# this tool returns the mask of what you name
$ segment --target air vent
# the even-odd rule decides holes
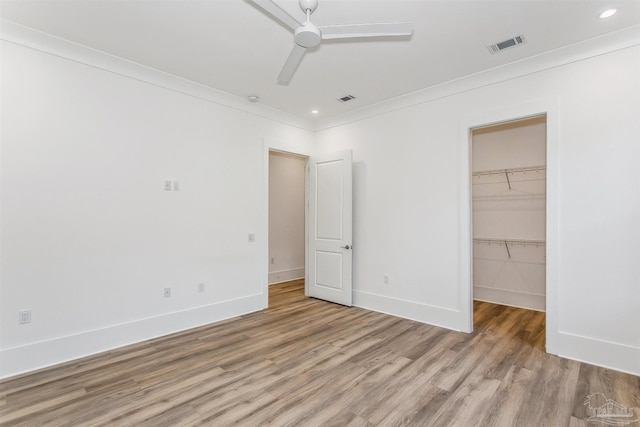
[[[507,49],[517,46],[526,42],[526,40],[523,35],[519,35],[503,41],[487,46],[487,48],[491,54],[494,54]]]
[[[355,99],[356,98],[352,95],[346,95],[337,99],[339,100],[337,101],[344,102],[342,103],[348,102]]]

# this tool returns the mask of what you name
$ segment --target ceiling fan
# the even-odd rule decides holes
[[[311,15],[316,9],[318,5],[318,0],[299,0],[299,4],[306,16],[306,21],[302,23],[271,0],[251,0],[259,7],[285,25],[294,31],[294,45],[278,77],[278,81],[282,83],[289,83],[307,48],[311,48],[320,44],[321,40],[336,39],[346,39],[375,37],[408,36],[414,31],[411,23],[378,23],[324,26],[316,26],[310,20]]]

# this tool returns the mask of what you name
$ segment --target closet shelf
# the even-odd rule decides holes
[[[547,243],[543,240],[521,239],[507,239],[485,238],[474,238],[473,240],[475,244],[479,244],[498,245],[503,246],[506,250],[509,259],[511,259],[511,252],[508,245],[515,246],[520,246],[524,247],[531,246],[540,247],[538,246],[543,246]]]
[[[474,196],[472,199],[473,202],[482,202],[505,201],[542,201],[546,200],[546,195],[542,193],[532,193],[528,194],[516,193],[504,193],[502,194],[498,194],[482,196]]]
[[[493,245],[491,244],[505,245],[503,244],[522,246],[539,246],[547,244],[545,240],[525,239],[512,239],[490,238],[480,238],[474,237],[473,239],[474,243],[481,244],[486,244]]]
[[[472,173],[474,190],[474,200],[495,200],[510,199],[514,197],[519,198],[526,195],[531,196],[541,196],[545,197],[546,166],[529,166],[531,167],[509,168],[492,170],[478,171]],[[494,194],[480,196],[480,194],[497,189],[504,188],[504,191]],[[476,194],[476,188],[479,194]]]
[[[546,171],[546,166],[542,165],[543,166],[535,166],[515,168],[511,168],[491,170],[480,171],[472,172],[472,176],[475,177],[485,176],[509,174],[522,173],[536,172],[537,173],[541,172]]]

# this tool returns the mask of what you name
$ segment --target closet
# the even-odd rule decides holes
[[[546,278],[545,248],[546,222],[546,116],[541,116],[473,130],[472,136],[473,277],[474,299],[500,304],[536,310],[545,312]]]

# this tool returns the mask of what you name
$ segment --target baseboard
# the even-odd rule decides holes
[[[305,277],[305,270],[304,266],[302,267],[277,271],[269,273],[268,277],[268,281],[269,285],[275,284],[303,278]]]
[[[458,310],[439,307],[375,294],[367,292],[353,290],[353,305],[362,308],[391,315],[408,319],[456,331],[463,331],[466,326],[466,316]]]
[[[598,366],[640,376],[640,348],[595,339],[564,332],[558,332],[558,355],[562,357]]]
[[[0,355],[0,379],[9,377],[43,368],[106,351],[215,322],[263,309],[264,296],[260,294],[250,296],[145,319],[49,340],[1,350]]]
[[[479,286],[473,286],[473,295],[474,299],[498,304],[533,310],[545,312],[546,300],[545,295],[534,294],[503,289]]]
[[[640,376],[640,348],[613,343],[559,331],[557,337],[558,356],[634,375]],[[437,326],[458,331],[464,330],[465,320],[460,311],[418,303],[360,291],[353,290],[353,305],[358,307]]]

